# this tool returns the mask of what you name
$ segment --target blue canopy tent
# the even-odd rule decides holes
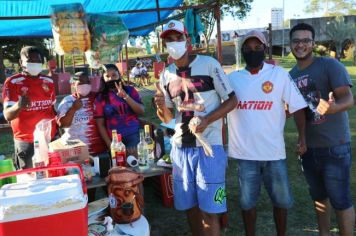
[[[177,18],[177,16],[167,18],[176,9],[184,10],[191,9],[214,9],[217,25],[217,33],[218,37],[217,44],[217,58],[221,63],[222,59],[220,13],[219,1],[211,0],[206,4],[191,6],[180,6],[184,0],[0,0],[0,38],[20,38],[29,37],[33,38],[37,37],[48,38],[52,37],[52,33],[50,21],[51,5],[57,4],[76,3],[81,3],[87,13],[96,13],[115,12],[120,15],[128,28],[131,36],[145,36],[155,29],[159,25],[166,22],[172,18]],[[127,49],[126,51],[126,60],[128,60]]]
[[[3,37],[41,37],[45,38],[52,37],[52,31],[49,17],[51,13],[51,5],[57,4],[76,3],[81,3],[85,9],[86,13],[94,13],[117,12],[121,17],[130,31],[130,35],[135,36],[144,36],[154,30],[154,26],[144,29],[136,31],[131,30],[137,28],[147,25],[158,23],[169,16],[173,10],[161,10],[158,15],[153,9],[176,7],[182,4],[183,0],[158,0],[154,1],[148,0],[66,0],[0,0],[0,39]]]

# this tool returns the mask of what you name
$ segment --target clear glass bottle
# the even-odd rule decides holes
[[[36,141],[34,141],[34,156],[32,157],[33,167],[36,168],[43,167],[45,166],[45,162],[44,158],[41,157],[39,143],[36,139]],[[46,177],[46,171],[37,171],[36,174],[36,179],[42,179]]]
[[[149,125],[145,125],[144,127],[145,133],[145,139],[144,137],[145,145],[145,149],[147,153],[147,158],[146,158],[148,166],[152,166],[154,163],[155,158],[154,149],[154,142],[150,135],[150,127]]]
[[[112,140],[110,148],[111,152],[112,163],[112,167],[113,167],[117,166],[116,157],[117,145],[118,141],[117,136],[117,132],[116,130],[112,130]]]
[[[144,134],[144,132],[141,128],[139,132],[140,136],[140,141],[137,146],[137,150],[139,165],[141,167],[145,167],[147,166],[147,162],[146,158],[147,154],[145,147]]]

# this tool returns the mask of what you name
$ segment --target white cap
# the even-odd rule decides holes
[[[164,24],[163,30],[160,36],[162,38],[164,38],[168,32],[175,31],[180,33],[183,34],[187,35],[187,31],[183,23],[179,21],[175,20],[170,20],[165,26]]]

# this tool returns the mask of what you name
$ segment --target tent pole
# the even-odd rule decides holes
[[[62,73],[65,73],[65,64],[64,55],[62,55],[60,56],[61,64],[61,69]]]
[[[129,73],[129,63],[128,54],[128,50],[127,43],[125,44],[126,58],[126,72],[127,80],[128,84],[130,82]]]
[[[156,0],[157,18],[158,19],[157,23],[161,22],[160,11],[159,4],[159,0]],[[159,35],[158,36],[158,51],[161,52],[161,41]]]
[[[56,53],[55,52],[56,60],[56,64],[58,69],[60,69],[60,59],[58,54]]]
[[[220,11],[220,4],[218,0],[217,3],[214,9],[215,13],[215,17],[217,25],[217,58],[220,63],[221,65],[222,63],[222,52],[221,35],[221,23],[220,18],[221,20]]]
[[[220,8],[220,4],[219,0],[217,0],[217,4],[215,6],[214,11],[215,11],[214,13],[217,25],[217,58],[220,64],[222,65],[222,53],[221,34],[221,24],[220,19],[221,21]],[[226,117],[225,115],[222,119],[222,137],[223,145],[226,145],[227,143],[227,128]]]

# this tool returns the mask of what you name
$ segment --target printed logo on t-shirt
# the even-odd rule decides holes
[[[306,119],[312,123],[313,124],[318,124],[323,123],[326,119],[326,117],[320,114],[316,110],[320,100],[321,96],[321,94],[319,90],[317,90],[315,83],[312,79],[311,81],[309,74],[308,74],[295,78],[294,80],[299,90],[302,94],[307,104],[309,109],[306,114]]]
[[[267,94],[271,92],[273,89],[273,83],[269,81],[267,81],[262,84],[262,88],[263,92],[267,93]]]
[[[28,92],[29,88],[27,87],[23,87],[20,89],[22,94],[24,95]]]
[[[45,82],[44,84],[43,82],[42,87],[45,92],[48,92],[49,91],[49,87]]]
[[[238,101],[236,108],[242,110],[270,110],[272,109],[273,101]]]

